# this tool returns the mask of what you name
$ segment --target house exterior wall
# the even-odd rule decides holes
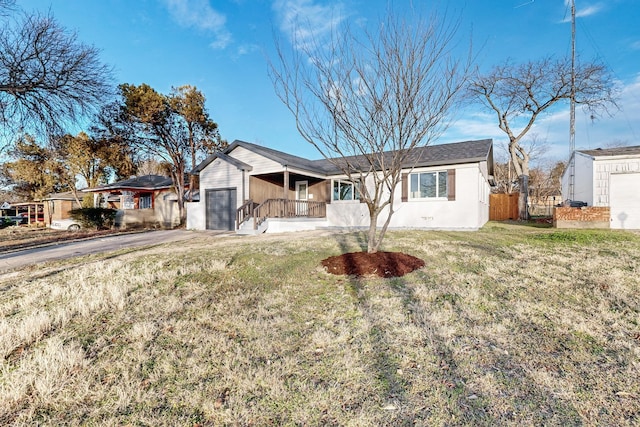
[[[256,175],[281,172],[283,167],[279,163],[269,159],[242,147],[237,147],[228,155],[247,164],[252,166],[251,174]]]
[[[271,199],[279,199],[284,198],[284,194],[282,182],[277,183],[268,181],[261,177],[253,176],[249,176],[249,198],[256,203],[261,203],[266,200]],[[289,188],[287,194],[288,199],[292,200],[296,200],[295,184],[299,181],[306,181],[308,185],[308,197],[310,201],[318,201],[323,202],[327,201],[328,193],[326,180],[308,177],[309,178],[302,178],[298,175],[291,175],[289,179]]]
[[[456,172],[455,179],[455,200],[410,200],[402,202],[402,192],[399,184],[395,192],[394,205],[395,210],[389,228],[462,229],[474,230],[481,227],[488,221],[489,213],[489,197],[490,189],[486,179],[486,166],[484,172],[480,163],[462,165],[415,169],[411,172],[423,172],[442,171],[453,168]],[[329,226],[342,227],[367,227],[369,223],[369,214],[366,204],[355,201],[332,201],[327,207],[327,222]],[[388,214],[388,210],[384,210],[378,218],[378,225],[382,226]]]
[[[489,197],[490,191],[486,161],[475,163],[414,169],[410,172],[434,172],[455,169],[455,200],[409,200],[402,203],[402,191],[400,183],[395,191],[394,212],[390,226],[394,228],[457,229],[475,230],[483,226],[489,220]],[[201,202],[187,203],[187,229],[206,229],[206,204],[202,195],[206,189],[227,188],[236,188],[238,192],[238,209],[248,197],[259,203],[268,198],[283,198],[283,189],[276,184],[262,180],[252,175],[275,174],[283,174],[283,167],[279,164],[241,147],[236,147],[229,155],[253,167],[250,172],[242,172],[235,166],[221,159],[216,159],[200,171],[200,182]],[[369,223],[369,214],[366,204],[356,201],[332,201],[326,205],[326,227],[367,227]],[[309,200],[323,202],[331,195],[330,182],[309,179]],[[281,221],[280,225],[267,231],[282,230],[297,226],[290,221]],[[383,225],[387,212],[382,212],[378,220],[378,225]],[[290,188],[295,185],[297,178],[290,178]],[[293,200],[296,195],[291,189],[288,196]],[[247,196],[241,198],[243,183]],[[336,176],[331,178],[339,179],[344,177]]]
[[[570,164],[566,168],[561,180],[562,192],[563,200],[571,200],[586,202],[588,206],[594,206],[594,196],[593,161],[592,157],[576,151],[570,160]],[[570,190],[570,175],[572,171],[571,165],[572,161],[574,165],[573,171],[574,175],[574,186],[573,197],[571,197]]]
[[[593,173],[594,192],[593,195],[593,206],[610,206],[610,191],[611,175],[614,174],[640,172],[640,158],[629,158],[625,159],[607,158],[606,159],[596,158],[594,162]]]
[[[640,192],[637,190],[640,185],[640,172],[629,172],[620,173],[611,173],[609,186],[610,220],[610,227],[614,229],[640,229]]]
[[[219,188],[236,188],[237,192],[237,204],[236,209],[240,207],[248,197],[249,179],[246,172],[241,171],[235,166],[221,159],[216,159],[200,172],[200,202],[190,202],[185,204],[187,215],[186,228],[191,229],[202,230],[206,229],[206,203],[204,195],[206,189]],[[239,148],[233,151],[234,157],[236,152],[241,149]]]
[[[206,230],[206,217],[205,202],[185,202],[185,208],[187,213],[186,228],[192,230]]]
[[[155,217],[158,223],[163,227],[170,228],[180,224],[180,214],[178,204],[175,195],[172,191],[164,191],[162,192],[158,192],[154,194],[154,205]]]
[[[284,198],[284,191],[281,183],[270,182],[264,179],[254,176],[249,176],[249,199],[250,199],[259,204],[268,199],[280,199]],[[289,190],[288,192],[290,200],[296,196],[293,191]]]
[[[119,209],[115,221],[117,226],[123,228],[157,226],[168,228],[176,226],[180,224],[180,217],[175,194],[171,191],[158,191],[153,193],[153,208],[141,209]]]
[[[49,200],[44,202],[44,211],[45,225],[49,226],[52,221],[66,219],[70,218],[69,212],[80,207],[75,201],[69,200]]]
[[[616,157],[596,158],[577,152],[572,159],[575,163],[574,194],[573,200],[586,202],[588,206],[610,206],[610,190],[611,174],[628,173],[640,172],[640,158],[626,158]],[[570,165],[569,165],[562,177],[562,191],[564,200],[570,199],[569,189]]]

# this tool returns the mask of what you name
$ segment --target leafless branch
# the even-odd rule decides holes
[[[111,93],[110,85],[111,69],[100,62],[98,49],[78,41],[76,35],[65,30],[49,15],[24,15],[11,24],[3,26],[0,30],[0,123],[4,126],[12,126],[19,129],[52,133],[61,131],[67,125],[94,111]]]

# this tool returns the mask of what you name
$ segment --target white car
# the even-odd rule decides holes
[[[51,229],[60,230],[77,231],[81,229],[81,225],[78,221],[68,218],[70,219],[52,220],[50,227]]]

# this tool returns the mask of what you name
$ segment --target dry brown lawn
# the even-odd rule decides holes
[[[185,243],[80,258],[38,266],[22,273],[0,276],[0,425],[252,425],[421,426],[444,425],[639,425],[640,413],[640,235],[607,231],[563,231],[491,224],[476,233],[410,231],[389,233],[383,250],[405,252],[425,260],[426,267],[398,279],[362,278],[330,275],[319,266],[323,259],[342,252],[362,250],[363,235],[356,233],[306,233],[240,238],[198,237]]]

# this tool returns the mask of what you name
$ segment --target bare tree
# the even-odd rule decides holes
[[[509,151],[509,144],[499,144],[499,150],[496,150],[496,163],[494,167],[494,179],[496,184],[492,190],[495,193],[505,193],[510,194],[515,192],[519,192],[519,187],[520,183],[517,178]],[[526,141],[522,139],[521,148],[530,159],[534,159],[541,160],[548,147],[546,140],[541,140],[537,133],[532,133]]]
[[[409,22],[390,12],[374,31],[355,32],[351,27],[334,32],[329,41],[315,39],[302,43],[292,42],[296,48],[287,55],[279,45],[279,64],[270,66],[271,77],[278,95],[295,117],[297,128],[304,140],[311,144],[328,160],[342,171],[358,190],[360,200],[367,204],[370,220],[368,235],[368,252],[376,252],[379,248],[394,212],[394,196],[401,179],[401,169],[411,162],[413,149],[431,143],[445,130],[448,116],[468,78],[470,63],[458,60],[454,52],[459,22],[436,14],[425,20],[419,17]],[[379,216],[383,224],[378,227]]]
[[[553,197],[561,195],[561,177],[566,165],[560,161],[544,162],[530,170],[529,194],[533,204],[549,204],[549,199]]]
[[[470,93],[477,99],[496,114],[499,128],[508,135],[509,142],[508,147],[511,160],[519,180],[520,195],[519,202],[519,216],[522,221],[528,218],[527,204],[530,155],[521,143],[522,138],[530,131],[537,118],[559,102],[572,99],[572,71],[571,60],[566,58],[558,60],[549,57],[541,60],[518,64],[507,63],[497,67],[487,74],[475,76],[470,85]],[[605,66],[594,63],[575,66],[575,102],[591,112],[593,118],[601,111],[607,111],[609,107],[615,106],[615,89],[613,81]]]
[[[48,133],[60,133],[65,126],[92,112],[104,101],[111,91],[110,81],[111,69],[100,62],[97,49],[79,42],[75,34],[67,31],[56,22],[51,15],[25,14],[20,18],[2,23],[0,30],[0,126],[27,131],[44,131]],[[11,1],[3,0],[10,6]]]

